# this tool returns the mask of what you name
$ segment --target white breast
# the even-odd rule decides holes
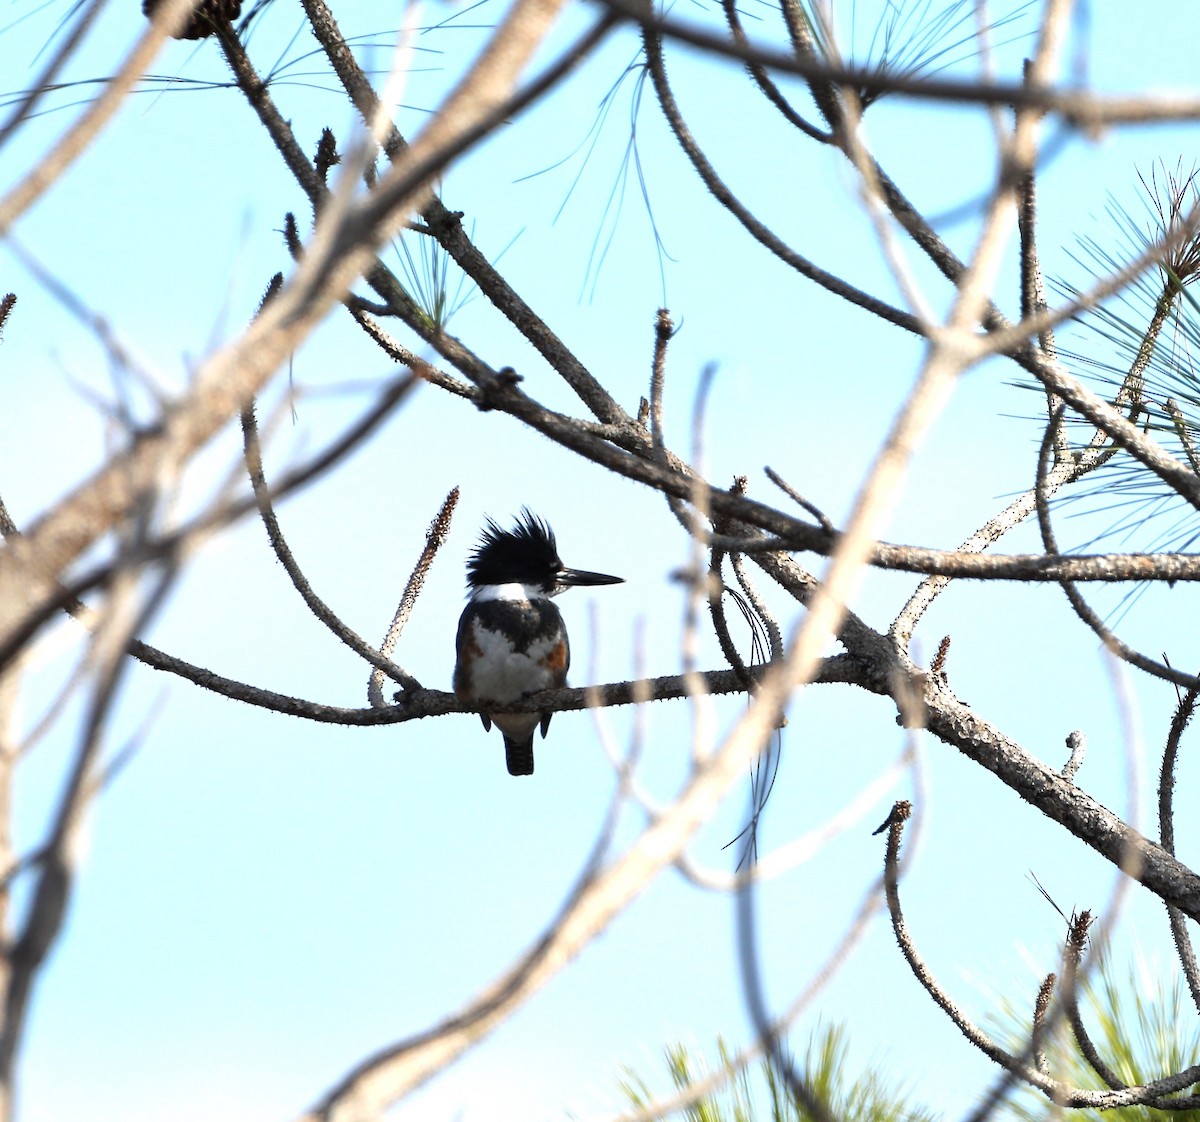
[[[492,701],[503,704],[517,700],[523,696],[555,685],[551,673],[539,665],[539,660],[549,654],[555,646],[555,637],[537,641],[526,652],[515,652],[505,637],[486,629],[476,620],[473,627],[473,639],[481,654],[473,660],[471,670],[471,685],[474,696],[483,701]]]

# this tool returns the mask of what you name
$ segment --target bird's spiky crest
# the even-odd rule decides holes
[[[467,566],[468,589],[473,589],[486,585],[508,583],[541,584],[549,590],[563,566],[557,551],[555,536],[549,525],[526,508],[522,509],[511,530],[502,529],[492,518],[488,517],[479,543],[469,559]]]

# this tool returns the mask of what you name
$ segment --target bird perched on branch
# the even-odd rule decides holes
[[[533,738],[539,724],[544,738],[553,713],[488,713],[487,704],[506,705],[536,692],[565,686],[570,659],[568,638],[561,614],[550,599],[571,587],[623,583],[623,578],[565,567],[559,557],[555,537],[549,526],[525,508],[511,530],[503,530],[490,517],[466,568],[470,600],[459,621],[453,688],[460,701],[482,707],[481,718],[486,730],[496,723],[503,735],[509,774],[528,775],[534,771]]]

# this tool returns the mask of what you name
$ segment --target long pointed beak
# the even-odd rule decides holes
[[[624,578],[589,571],[569,569],[563,568],[557,575],[557,584],[563,587],[608,585],[619,583],[624,583]]]

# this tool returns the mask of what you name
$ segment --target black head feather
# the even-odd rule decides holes
[[[547,593],[554,589],[563,566],[558,554],[555,536],[549,525],[524,507],[512,529],[504,530],[489,516],[479,543],[467,563],[467,581],[470,588],[493,584],[516,583],[540,585]]]

